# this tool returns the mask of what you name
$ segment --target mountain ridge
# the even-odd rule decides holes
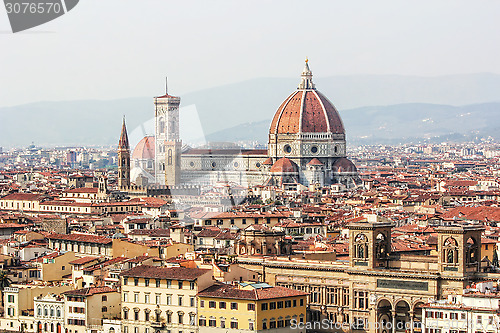
[[[481,108],[480,104],[489,104],[482,108],[490,121],[496,121],[489,108],[500,100],[500,75],[491,73],[475,73],[471,74],[428,77],[397,75],[356,75],[321,77],[314,78],[317,88],[334,103],[346,123],[348,141],[361,127],[365,132],[376,126],[388,125],[395,112],[405,112],[405,104],[440,105],[440,113],[453,111],[448,107],[460,107]],[[38,145],[71,144],[100,145],[115,145],[119,134],[122,115],[126,116],[129,129],[138,129],[138,136],[152,133],[153,97],[129,97],[108,100],[44,101],[0,108],[0,146],[25,146],[33,141]],[[201,126],[200,133],[208,133],[207,137],[214,133],[227,130],[239,125],[270,120],[283,100],[296,89],[299,78],[258,78],[184,94],[181,98],[181,106],[193,108]],[[365,123],[368,118],[357,121],[347,121],[353,112],[367,115],[376,114],[377,118],[372,127]],[[424,115],[430,107],[434,110],[437,106],[427,106],[422,109],[414,108],[411,112]],[[439,131],[432,126],[432,133],[418,133],[417,137],[431,136]],[[484,122],[474,122],[478,129],[485,128]],[[393,126],[408,126],[411,124],[397,121]],[[467,130],[455,129],[459,133],[470,131],[470,125]],[[371,110],[359,111],[364,106]],[[462,126],[460,122],[455,121],[456,126]],[[385,107],[386,114],[380,113]],[[396,104],[399,111],[393,110]],[[479,112],[476,117],[482,118]],[[247,126],[248,130],[255,130]]]

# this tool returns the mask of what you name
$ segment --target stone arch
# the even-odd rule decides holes
[[[379,259],[383,259],[387,257],[391,249],[389,247],[388,236],[383,233],[384,232],[380,232],[376,235],[375,240],[375,248],[376,258]]]
[[[364,234],[362,233],[358,233],[355,237],[354,242],[354,257],[357,259],[363,259],[363,260],[368,258],[368,237]]]
[[[422,300],[418,299],[420,300],[415,301],[412,306],[413,324],[414,329],[420,329],[422,328],[423,318],[424,311],[422,307],[426,302]]]
[[[376,309],[377,309],[376,315],[377,317],[377,321],[379,324],[379,328],[378,333],[388,333],[392,332],[392,327],[393,305],[390,299],[384,298],[380,298],[377,303]]]
[[[477,263],[480,259],[479,257],[478,259],[478,244],[477,240],[473,237],[472,236],[468,238],[467,239],[464,245],[465,249],[466,259],[466,263],[469,264],[473,264]]]
[[[458,253],[459,248],[458,243],[456,239],[450,236],[451,237],[446,238],[444,242],[443,243],[442,259],[444,263],[451,264],[458,264]]]
[[[405,331],[410,328],[411,319],[410,315],[411,311],[411,305],[410,307],[411,302],[405,299],[401,298],[394,302],[394,310],[395,318],[394,322],[396,326],[396,331]]]

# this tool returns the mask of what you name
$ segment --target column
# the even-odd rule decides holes
[[[410,319],[410,323],[411,327],[410,329],[411,331],[409,332],[414,333],[414,312],[412,311],[409,312]]]
[[[396,331],[396,312],[395,310],[391,310],[392,318],[392,333],[395,333]]]

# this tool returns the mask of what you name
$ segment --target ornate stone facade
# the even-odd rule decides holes
[[[392,253],[390,238],[392,225],[384,222],[360,222],[349,224],[350,242],[349,246],[350,254],[349,261],[315,261],[291,260],[285,257],[277,258],[240,257],[237,261],[245,267],[262,273],[267,283],[301,290],[309,293],[308,322],[318,322],[326,319],[343,329],[323,331],[366,332],[421,332],[422,306],[431,300],[446,298],[450,294],[461,294],[465,287],[475,281],[486,280],[494,277],[480,271],[479,260],[481,256],[479,242],[482,228],[478,226],[468,226],[458,225],[436,228],[438,235],[438,244],[437,255],[404,255]]]
[[[338,112],[332,103],[316,89],[312,79],[312,73],[306,60],[299,87],[281,105],[275,114],[270,126],[268,146],[268,150],[244,149],[207,149],[187,148],[183,150],[179,130],[179,112],[180,98],[167,94],[154,98],[155,110],[155,144],[154,179],[156,184],[163,185],[195,184],[206,185],[222,182],[232,182],[247,186],[251,185],[295,183],[307,186],[326,186],[339,183],[351,188],[359,182],[357,170],[353,163],[346,158],[346,146],[344,126]],[[274,171],[271,167],[276,163],[280,164],[284,157],[297,167],[293,170],[284,173],[280,170]],[[140,151],[134,151],[134,156],[141,156],[136,162],[142,165],[149,163],[142,157],[149,155],[141,151],[147,148],[142,143]],[[137,177],[148,178],[149,171],[139,170],[132,173]]]

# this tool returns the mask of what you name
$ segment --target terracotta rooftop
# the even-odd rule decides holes
[[[126,277],[132,277],[155,278],[162,279],[183,280],[192,281],[212,270],[195,268],[173,267],[169,268],[165,267],[160,267],[145,265],[141,265],[121,273],[120,275]]]
[[[55,234],[50,234],[47,238],[51,239],[60,240],[65,240],[79,242],[93,243],[106,244],[110,244],[112,243],[112,239],[102,236],[87,234],[59,234],[53,233]]]
[[[69,264],[77,265],[81,265],[92,262],[99,259],[99,257],[95,257],[87,256],[69,262]]]
[[[85,296],[83,297],[91,296],[97,294],[108,293],[113,292],[117,292],[117,290],[106,286],[104,287],[92,287],[73,290],[67,291],[63,293],[64,295],[73,296]]]
[[[263,300],[281,298],[301,296],[306,296],[307,293],[297,290],[290,289],[283,287],[271,287],[255,289],[240,289],[236,286],[224,284],[215,284],[198,293],[198,297],[206,297],[223,298],[234,299],[257,300]]]

